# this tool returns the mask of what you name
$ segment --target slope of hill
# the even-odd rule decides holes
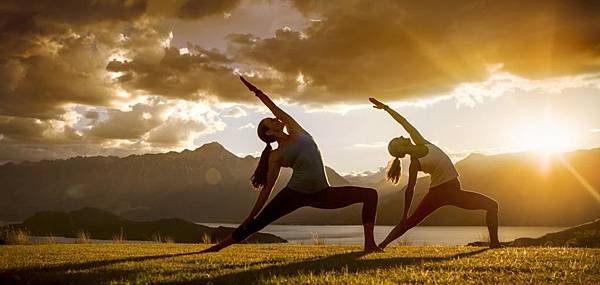
[[[215,228],[199,225],[180,219],[174,218],[143,222],[135,222],[102,210],[91,208],[84,208],[79,210],[66,213],[62,212],[49,211],[39,212],[27,219],[23,223],[7,226],[13,229],[22,229],[35,236],[50,236],[77,237],[79,232],[85,232],[92,238],[110,240],[115,234],[122,235],[128,240],[139,240],[150,241],[158,239],[168,238],[179,243],[194,243],[203,242],[202,237],[210,237],[211,242],[225,239],[234,229],[222,227]],[[258,233],[248,238],[247,242],[254,243],[281,243],[287,241],[272,234]]]
[[[595,220],[595,221],[581,225],[558,232],[547,234],[539,238],[520,238],[515,240],[510,244],[513,246],[556,246],[579,247],[600,248],[600,219]]]
[[[88,206],[105,209],[131,219],[142,220],[176,217],[199,222],[238,222],[243,220],[254,204],[258,193],[250,188],[249,179],[257,163],[257,158],[249,156],[242,158],[236,156],[217,143],[209,143],[193,151],[173,152],[161,154],[134,155],[123,158],[111,157],[77,157],[72,159],[36,162],[12,163],[0,166],[0,220],[21,220],[41,210],[68,211]],[[545,157],[531,153],[505,154],[492,156],[472,155],[457,164],[463,188],[484,193],[499,201],[501,209],[500,221],[502,225],[544,225],[569,226],[592,220],[600,216],[600,204],[589,192],[600,188],[600,177],[596,173],[600,166],[600,149],[590,149]],[[383,170],[359,177],[342,177],[330,168],[326,168],[327,174],[333,186],[355,184],[377,188],[380,194],[378,224],[396,224],[402,211],[404,179],[399,187],[383,182]],[[298,224],[360,224],[360,204],[342,209],[335,210],[301,209],[281,219],[277,223]],[[425,225],[483,225],[484,219],[481,211],[467,211],[445,206],[424,222]],[[429,177],[421,177],[418,182],[413,205],[427,192]],[[283,187],[291,174],[290,169],[284,169],[277,183],[275,193]]]
[[[537,238],[518,238],[509,242],[503,243],[503,245],[515,247],[541,246],[550,247],[575,247],[600,248],[600,219],[560,231],[546,234],[544,236]],[[480,241],[468,243],[469,246],[487,246],[488,242]]]

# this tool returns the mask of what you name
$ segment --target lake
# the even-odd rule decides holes
[[[312,244],[316,238],[326,244],[363,244],[363,231],[361,225],[269,225],[260,232],[270,233],[286,239],[291,243],[306,244]],[[413,245],[464,245],[470,242],[488,239],[487,227],[473,226],[418,226],[408,232],[396,242]],[[501,241],[511,241],[517,238],[526,237],[537,238],[547,233],[556,232],[567,228],[564,227],[500,226],[499,231],[499,237]],[[375,242],[381,242],[394,226],[375,226]],[[236,228],[239,224],[219,223],[197,223],[212,227],[222,226]],[[56,237],[56,241],[60,243],[72,243],[77,241],[72,238]],[[46,242],[46,237],[32,237],[32,242]],[[99,243],[113,242],[111,240],[92,240],[92,242]],[[0,221],[0,225],[9,223]],[[131,242],[141,242],[139,241],[127,241]]]
[[[262,232],[274,234],[283,238],[292,243],[308,244],[312,244],[313,240],[317,238],[326,244],[363,244],[363,230],[361,225],[268,225]],[[413,245],[465,245],[470,242],[488,239],[487,227],[473,226],[419,226],[412,229],[403,236],[397,242]],[[537,238],[547,233],[556,232],[565,229],[565,227],[547,227],[503,226],[499,228],[499,237],[501,241],[511,241],[517,238],[526,237]],[[382,241],[394,226],[376,226],[374,231],[376,242]],[[214,227],[219,226],[232,227],[237,228],[238,224],[200,223],[204,225]]]

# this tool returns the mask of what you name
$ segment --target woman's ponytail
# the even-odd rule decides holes
[[[387,173],[387,180],[393,184],[397,184],[399,180],[401,173],[401,163],[399,158],[395,157],[389,164],[388,166]]]
[[[269,159],[272,149],[270,143],[267,143],[266,146],[262,152],[260,158],[259,163],[251,179],[252,186],[256,189],[260,189],[265,186],[267,182],[267,178],[269,163]]]

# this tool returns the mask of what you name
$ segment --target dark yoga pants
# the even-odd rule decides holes
[[[248,223],[240,225],[233,233],[233,239],[238,242],[245,240],[247,237],[257,232],[276,220],[302,207],[308,206],[323,209],[335,209],[344,207],[358,203],[363,203],[362,214],[362,224],[375,223],[378,196],[376,190],[368,188],[349,186],[342,187],[330,187],[315,193],[308,194],[299,192],[286,187],[279,192],[264,208],[257,216]]]
[[[498,203],[493,199],[485,195],[479,193],[462,190],[461,185],[458,179],[454,179],[437,186],[430,188],[428,192],[419,204],[413,214],[408,217],[406,221],[407,230],[417,225],[425,219],[429,215],[437,209],[444,206],[449,205],[455,206],[460,208],[473,210],[476,209],[483,209],[488,211],[488,212],[493,223],[494,216],[497,224]]]

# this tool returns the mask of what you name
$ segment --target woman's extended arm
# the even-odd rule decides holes
[[[271,193],[273,187],[278,177],[280,170],[281,165],[280,160],[280,156],[275,153],[271,153],[269,160],[269,169],[267,175],[267,182],[261,191],[253,208],[246,218],[242,223],[243,226],[248,223],[258,214],[265,204],[269,197]],[[233,236],[232,233],[223,240],[216,244],[211,247],[201,251],[201,253],[216,252],[220,250],[238,242]]]
[[[255,217],[260,211],[263,207],[267,201],[278,178],[281,166],[280,159],[277,155],[272,153],[269,159],[269,163],[267,177],[267,182],[261,190],[253,208],[246,218],[243,222],[243,224],[247,223]]]
[[[415,187],[418,170],[418,169],[414,160],[413,162],[411,157],[411,163],[409,167],[409,177],[405,192],[405,200],[402,221],[405,221],[408,215],[411,205]]]
[[[406,222],[407,218],[410,208],[414,192],[418,170],[418,163],[411,159],[411,164],[409,168],[409,180],[407,186],[406,186],[404,210],[401,222],[393,228],[391,232],[388,235],[379,245],[380,248],[385,248],[386,246],[406,232]]]
[[[240,79],[249,90],[255,93],[255,94],[268,109],[280,120],[285,124],[288,129],[289,133],[298,132],[306,132],[291,116],[281,109],[263,92],[255,86],[246,80],[244,77],[240,76]]]
[[[389,113],[397,122],[401,124],[404,129],[408,132],[411,138],[415,144],[424,144],[428,143],[418,131],[415,127],[410,124],[405,118],[387,105],[381,102],[374,98],[369,98],[369,101],[374,104],[374,108],[382,109]]]

